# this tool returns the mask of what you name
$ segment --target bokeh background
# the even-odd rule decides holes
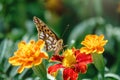
[[[75,48],[80,48],[81,46],[80,42],[84,39],[87,34],[98,34],[96,35],[104,34],[106,39],[109,41],[105,47],[105,51],[103,55],[104,56],[106,68],[105,69],[106,74],[104,75],[108,76],[110,75],[116,77],[117,77],[117,79],[111,78],[106,78],[106,80],[120,80],[119,78],[120,74],[120,0],[69,0],[0,0],[0,80],[38,80],[38,77],[33,73],[32,69],[27,69],[21,74],[17,74],[16,69],[18,68],[11,66],[8,62],[8,58],[13,55],[14,51],[17,50],[17,43],[22,40],[29,41],[30,39],[34,39],[37,40],[37,31],[35,26],[33,22],[33,16],[37,16],[38,17],[46,23],[49,27],[51,29],[56,33],[58,37],[63,39],[64,40],[64,44],[69,48],[73,46],[77,47]],[[95,67],[92,65],[90,65],[87,74],[80,76],[81,79],[98,80],[99,74]]]

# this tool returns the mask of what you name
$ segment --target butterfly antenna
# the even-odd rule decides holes
[[[61,37],[63,38],[63,36],[64,36],[66,31],[69,29],[70,25],[68,24],[63,33]]]

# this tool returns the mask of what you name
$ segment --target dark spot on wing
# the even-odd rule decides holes
[[[45,33],[47,31],[45,28]]]
[[[47,29],[47,33],[48,32],[51,30]]]
[[[39,31],[41,32],[41,28]]]
[[[44,27],[46,27],[46,25],[41,26]]]
[[[52,32],[49,33],[52,35]]]

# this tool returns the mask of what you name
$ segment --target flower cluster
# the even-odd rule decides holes
[[[58,70],[62,68],[63,70],[63,79],[66,80],[76,80],[78,79],[78,75],[79,73],[84,74],[87,72],[88,64],[94,63],[92,54],[95,53],[96,53],[100,54],[104,52],[104,46],[107,42],[107,40],[104,40],[104,36],[102,35],[99,36],[95,35],[87,35],[84,40],[84,41],[81,42],[82,45],[85,45],[79,49],[74,48],[70,49],[66,49],[61,55],[54,55],[50,58],[50,62],[57,62],[57,63],[48,67],[48,73],[55,77],[57,74]],[[25,68],[30,68],[37,65],[41,64],[43,58],[48,59],[48,56],[46,52],[42,51],[43,46],[44,48],[45,42],[43,40],[39,40],[36,42],[32,40],[27,44],[23,41],[21,41],[18,45],[18,49],[15,53],[14,51],[14,56],[9,58],[9,63],[10,63],[15,66],[20,66],[19,70],[18,68],[18,73],[21,73],[24,69]]]

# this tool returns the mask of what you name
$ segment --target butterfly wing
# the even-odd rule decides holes
[[[55,33],[48,28],[48,27],[43,21],[36,17],[34,17],[33,20],[36,26],[38,33],[38,39],[41,39],[45,41],[46,49],[48,51],[54,51],[58,50],[57,47],[58,49],[58,45],[62,48],[62,45],[63,41],[57,37]],[[60,44],[61,45],[59,45],[59,44]]]

